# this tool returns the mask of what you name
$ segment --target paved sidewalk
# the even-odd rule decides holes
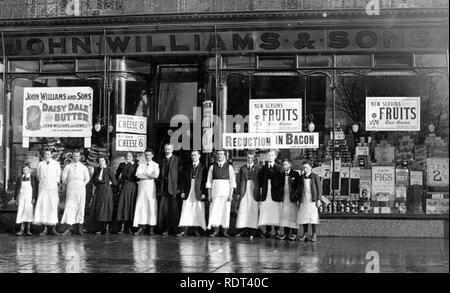
[[[0,234],[0,273],[27,273],[38,272],[45,273],[84,272],[88,273],[103,272],[119,273],[123,272],[152,273],[160,272],[177,273],[205,272],[222,273],[306,273],[326,272],[355,273],[365,272],[367,264],[366,256],[369,251],[376,251],[380,258],[380,271],[385,273],[402,272],[449,272],[449,240],[441,239],[390,238],[338,238],[322,237],[315,243],[306,243],[283,241],[271,239],[225,238],[189,237],[180,239],[175,237],[114,235],[102,236],[91,235],[63,237],[47,236],[19,237],[8,234]]]

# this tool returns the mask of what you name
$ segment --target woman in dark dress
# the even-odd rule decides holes
[[[112,220],[113,208],[113,195],[112,190],[110,184],[117,185],[117,181],[112,170],[107,166],[107,162],[105,158],[102,157],[98,159],[99,167],[95,169],[92,179],[93,183],[95,187],[94,198],[94,205],[93,209],[94,213],[94,217],[98,222],[102,223],[102,228],[97,233],[98,235],[103,234],[109,234],[109,224]]]
[[[136,189],[137,184],[136,183],[138,180],[136,176],[135,176],[138,164],[135,161],[134,156],[130,151],[126,155],[126,162],[120,164],[116,173],[116,178],[120,186],[119,200],[118,204],[116,221],[121,222],[121,229],[117,234],[121,234],[125,233],[125,225],[127,224],[128,233],[132,234],[131,228],[134,215],[137,187]]]

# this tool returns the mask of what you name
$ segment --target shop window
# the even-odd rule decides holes
[[[279,58],[275,59],[263,57],[259,57],[259,68],[262,69],[291,69],[295,68],[295,59],[293,58]]]
[[[223,67],[225,69],[237,69],[241,68],[245,69],[250,68],[255,68],[256,60],[256,58],[252,56],[238,56],[234,57],[226,57],[222,60],[224,60]]]
[[[27,61],[10,61],[9,64],[9,72],[17,73],[34,72],[39,72],[39,61],[25,60]]]
[[[252,92],[253,93],[252,98],[257,99],[266,99],[289,98],[300,98],[303,96],[301,79],[297,75],[289,74],[284,75],[275,75],[270,74],[264,75],[261,74],[255,75],[253,79]]]
[[[75,61],[73,60],[43,60],[42,63],[42,71],[45,72],[73,72],[75,69]]]
[[[101,72],[104,70],[103,63],[104,63],[103,60],[97,59],[78,59],[77,62],[77,71],[82,72],[87,72],[96,71]]]
[[[331,56],[327,55],[300,55],[302,56],[298,56],[298,67],[302,68],[303,67],[332,67],[332,60]]]
[[[372,55],[336,55],[335,57],[336,67],[372,67]]]
[[[445,54],[415,54],[415,66],[418,67],[444,67],[448,66],[447,59]]]
[[[411,54],[399,55],[383,55],[385,54],[379,55],[375,54],[374,57],[375,67],[388,67],[392,68],[405,67],[412,67],[413,65],[412,55]]]

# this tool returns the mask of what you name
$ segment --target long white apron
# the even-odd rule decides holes
[[[291,202],[290,197],[290,193],[289,186],[287,181],[289,180],[289,176],[285,176],[284,193],[283,201],[282,206],[282,211],[280,221],[280,226],[282,227],[286,227],[296,229],[297,227],[297,213],[298,215],[297,203],[293,202]]]
[[[83,224],[84,222],[85,205],[86,197],[86,188],[83,180],[73,180],[68,183],[67,188],[65,207],[64,213],[61,222],[67,224],[71,225],[76,224]]]
[[[212,197],[212,201],[210,205],[209,212],[208,229],[211,229],[211,227],[217,227],[221,226],[224,228],[229,228],[230,220],[231,205],[231,201],[228,201],[228,198],[230,190],[230,184],[228,179],[216,179],[212,181],[212,191],[211,189]]]
[[[261,203],[261,205],[259,221],[258,225],[261,226],[265,226],[265,225],[269,226],[273,225],[275,226],[279,226],[280,222],[280,218],[282,210],[282,203],[280,202],[276,202],[272,200],[271,191],[271,180],[269,180],[268,183],[268,187],[267,196],[265,201]]]
[[[195,192],[195,179],[191,179],[191,186],[189,194],[187,199],[183,201],[182,210],[180,218],[179,227],[200,227],[204,230],[206,230],[205,210],[205,206],[204,202],[197,200]]]
[[[17,214],[16,223],[31,222],[33,222],[33,214],[32,193],[33,193],[32,186],[30,181],[22,181],[21,186],[20,192],[18,198],[18,209]]]
[[[58,222],[58,206],[59,200],[58,191],[58,187],[56,182],[47,184],[45,183],[39,185],[39,190],[38,197],[35,209],[34,219],[33,223],[41,225],[56,225]]]
[[[156,188],[154,179],[146,179],[138,181],[138,191],[136,203],[135,213],[133,222],[133,226],[137,227],[140,225],[145,225],[156,226],[157,222],[157,207]]]
[[[258,227],[258,220],[259,206],[257,201],[255,201],[253,197],[254,185],[252,180],[248,180],[247,182],[245,194],[241,200],[239,207],[238,215],[236,223],[236,229],[246,228],[250,228],[257,229]]]
[[[302,202],[301,202],[298,214],[297,222],[299,225],[306,224],[319,224],[319,216],[318,209],[315,202],[312,201],[311,186],[310,179],[303,179],[305,188]]]

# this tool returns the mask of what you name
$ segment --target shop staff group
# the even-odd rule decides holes
[[[154,151],[148,148],[144,153],[142,161],[137,162],[133,153],[127,153],[125,162],[120,164],[116,173],[111,169],[106,158],[98,158],[98,166],[91,176],[86,166],[80,162],[80,151],[73,151],[73,162],[64,167],[62,171],[58,162],[52,159],[51,150],[44,150],[44,160],[39,163],[35,173],[28,164],[23,166],[22,173],[17,180],[16,194],[10,203],[18,204],[17,222],[20,226],[19,236],[26,235],[31,236],[30,224],[43,225],[43,231],[38,235],[82,235],[86,232],[83,228],[86,206],[91,209],[93,218],[101,224],[101,229],[95,233],[100,235],[111,233],[110,225],[114,220],[120,224],[119,234],[132,234],[136,235],[149,234],[175,235],[181,237],[189,235],[229,236],[231,205],[233,194],[237,194],[238,212],[236,222],[237,236],[254,237],[275,237],[281,240],[317,241],[316,226],[319,222],[318,208],[321,204],[322,190],[319,176],[313,173],[310,163],[302,162],[302,174],[291,169],[290,159],[283,159],[281,165],[276,162],[276,151],[269,151],[266,165],[255,165],[255,153],[248,152],[246,164],[241,167],[236,177],[233,167],[227,162],[224,150],[216,150],[216,162],[209,167],[200,162],[201,152],[191,151],[191,161],[187,166],[182,164],[181,159],[173,154],[173,146],[167,143],[164,148],[165,158],[158,163],[153,161]],[[60,223],[70,225],[68,229],[61,234],[57,231],[59,202],[58,187],[60,183],[65,184],[67,188],[63,215]],[[86,187],[89,182],[94,185],[94,195],[86,205]],[[114,210],[112,185],[117,186],[119,192],[117,210]],[[311,225],[312,233],[308,233],[308,225]],[[302,225],[303,235],[299,232]]]

